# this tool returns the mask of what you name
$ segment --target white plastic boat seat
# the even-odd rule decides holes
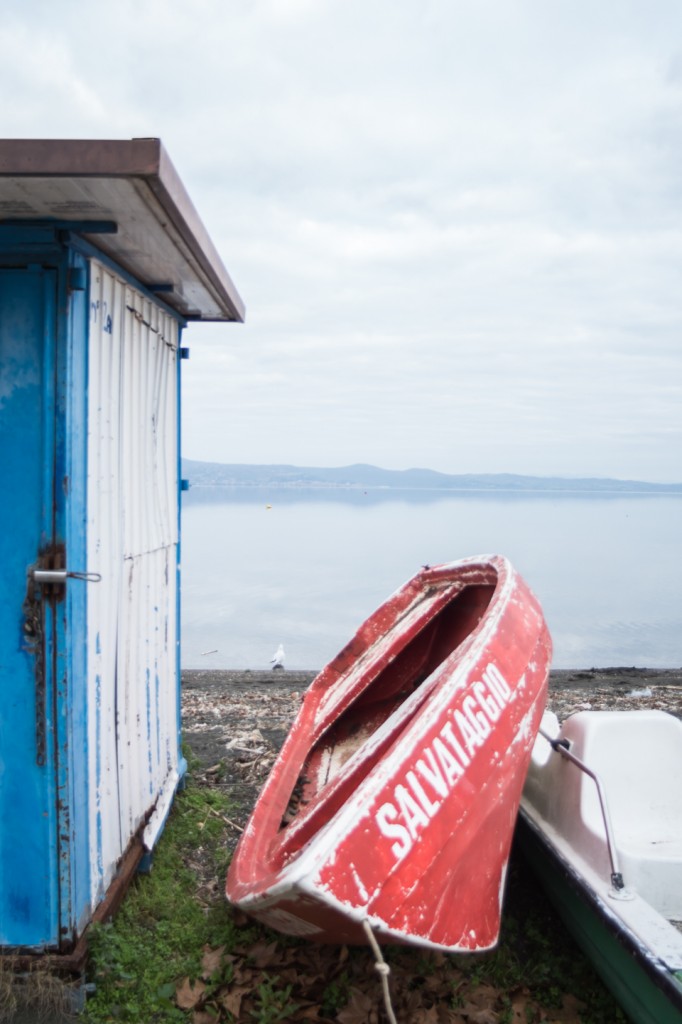
[[[600,777],[609,809],[621,871],[627,887],[635,890],[666,917],[682,918],[682,722],[667,713],[659,711],[627,711],[623,712],[581,712],[566,721],[561,734],[571,742],[570,750]],[[596,787],[592,779],[580,772],[579,814],[585,828],[596,837],[604,834],[603,820]]]

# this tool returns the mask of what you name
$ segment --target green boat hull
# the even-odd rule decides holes
[[[587,887],[579,874],[554,849],[544,838],[542,833],[521,813],[518,820],[517,840],[522,851],[564,923],[633,1024],[682,1024],[682,972],[672,973],[645,949],[632,933],[623,927],[595,893]]]

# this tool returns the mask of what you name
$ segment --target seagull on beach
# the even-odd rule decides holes
[[[271,659],[271,665],[273,670],[280,669],[284,669],[285,652],[281,643],[278,647],[276,652]]]

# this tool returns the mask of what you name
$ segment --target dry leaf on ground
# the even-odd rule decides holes
[[[581,1024],[580,1012],[585,1009],[585,1003],[569,993],[563,996],[562,1009],[548,1011],[547,1024]]]
[[[203,998],[206,989],[206,985],[200,980],[193,983],[187,976],[176,990],[176,1001],[178,1006],[182,1009],[193,1009],[200,1003]]]
[[[201,966],[202,971],[200,976],[205,980],[207,980],[220,969],[225,948],[225,945],[214,949],[206,945],[203,951]]]
[[[357,988],[351,989],[351,997],[346,1007],[337,1013],[337,1019],[340,1024],[368,1024],[372,1020],[373,1002],[364,992]]]
[[[235,1019],[239,1018],[243,999],[252,992],[252,986],[241,986],[237,985],[232,987],[229,991],[222,991],[219,998],[220,1005],[232,1015]]]
[[[195,1010],[192,1016],[192,1024],[215,1024],[216,1020],[214,1014],[204,1010]]]

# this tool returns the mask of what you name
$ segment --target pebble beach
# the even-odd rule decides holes
[[[183,737],[191,750],[200,773],[213,773],[230,796],[234,807],[233,827],[235,841],[271,768],[301,702],[301,697],[316,675],[314,671],[269,670],[262,671],[187,670],[182,673],[182,703]],[[616,710],[659,709],[682,718],[682,669],[650,670],[624,667],[600,669],[554,670],[550,674],[547,706],[561,721],[580,710]]]

